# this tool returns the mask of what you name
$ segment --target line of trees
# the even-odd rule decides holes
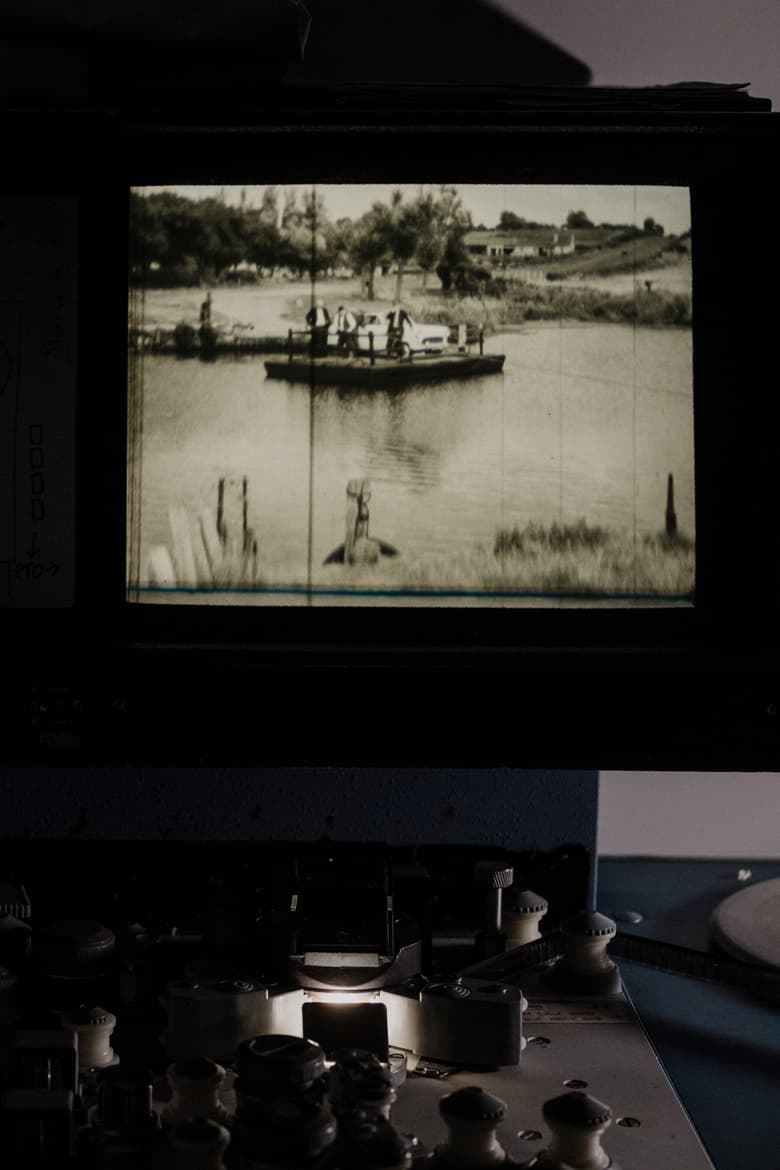
[[[472,220],[454,186],[421,189],[411,200],[397,189],[387,202],[376,201],[360,218],[329,218],[322,195],[314,189],[303,192],[272,187],[265,189],[259,206],[249,206],[243,193],[239,205],[228,205],[223,196],[195,200],[170,192],[131,195],[131,266],[133,278],[145,284],[155,275],[160,282],[193,284],[220,278],[244,261],[272,273],[278,269],[289,269],[301,277],[313,277],[345,266],[362,276],[366,297],[374,297],[374,277],[377,270],[396,270],[396,298],[401,297],[404,267],[415,262],[423,272],[423,283],[435,271],[444,289],[469,287],[477,269],[463,242]]]
[[[641,231],[636,225],[625,223],[620,224],[610,223],[595,224],[584,210],[570,210],[566,219],[566,227],[571,230],[592,228],[596,227],[638,235],[647,234],[664,235],[664,228],[651,217],[645,219]],[[518,231],[542,228],[553,229],[559,226],[554,224],[545,224],[526,219],[509,210],[504,210],[501,214],[497,229],[508,231]]]

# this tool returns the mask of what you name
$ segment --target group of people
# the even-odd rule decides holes
[[[357,354],[359,350],[358,330],[363,321],[363,313],[357,314],[343,305],[339,305],[336,314],[335,323],[323,300],[317,300],[307,312],[306,321],[311,333],[312,343],[312,352],[314,356],[326,356],[328,348],[328,335],[333,325],[337,334],[337,351],[340,355],[349,356]],[[393,354],[399,342],[403,341],[404,331],[407,325],[411,326],[411,319],[405,309],[396,302],[386,315],[387,327],[386,352],[388,356]]]

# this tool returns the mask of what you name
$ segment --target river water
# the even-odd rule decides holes
[[[694,537],[692,342],[690,330],[541,321],[489,339],[486,350],[506,353],[504,374],[477,379],[370,392],[292,384],[268,379],[260,355],[209,363],[150,355],[139,362],[143,395],[141,490],[133,505],[140,528],[139,578],[143,584],[150,547],[170,543],[168,508],[182,504],[194,515],[203,507],[216,508],[218,479],[224,475],[248,477],[249,523],[259,536],[266,581],[275,586],[328,582],[322,562],[344,539],[346,481],[371,480],[370,533],[398,548],[409,562],[436,556],[444,566],[478,547],[491,549],[499,528],[579,520],[639,535],[663,529],[668,474],[673,472],[678,525],[683,534]],[[459,582],[440,580],[442,588]]]

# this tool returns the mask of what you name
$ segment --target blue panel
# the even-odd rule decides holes
[[[379,841],[389,844],[483,844],[517,850],[547,850],[575,842],[595,854],[598,777],[595,771],[560,772],[501,769],[315,769],[9,768],[0,770],[0,836],[93,839],[254,840],[304,841],[328,836],[341,841]]]
[[[648,970],[632,963],[620,964],[626,986],[671,1077],[718,1170],[752,1170],[761,1164],[776,1164],[780,1140],[777,1070],[780,1066],[780,1021],[775,1004],[691,979]],[[607,859],[599,863],[599,908],[611,915],[633,910],[643,914],[643,921],[635,926],[620,924],[623,931],[697,949],[709,949],[709,915],[720,901],[742,887],[735,861]],[[750,864],[751,882],[780,876],[779,862],[762,862]]]

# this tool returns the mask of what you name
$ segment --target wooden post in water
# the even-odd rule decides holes
[[[370,329],[368,335],[369,339],[369,343],[370,365],[373,366],[375,365],[375,357],[374,336],[374,332]]]
[[[677,520],[674,505],[674,487],[673,474],[669,472],[667,486],[667,500],[665,516],[665,529],[668,537],[674,537],[677,533]]]
[[[345,527],[344,564],[354,564],[358,524],[365,493],[370,491],[370,484],[366,481],[355,479],[347,481],[347,493]]]
[[[288,328],[288,362],[292,362],[293,358],[293,332],[292,328]]]
[[[369,517],[368,503],[371,493],[369,480],[348,480],[344,551],[344,565],[375,564],[380,555],[380,542],[368,538]]]
[[[219,481],[216,531],[221,548],[221,570],[231,581],[251,585],[256,580],[258,543],[253,529],[248,527],[248,479],[244,477],[222,477]]]
[[[484,327],[480,325],[479,336],[479,351],[480,355],[483,355],[484,347]]]
[[[244,552],[246,537],[247,509],[247,477],[223,477],[219,479],[218,494],[217,529],[224,556],[228,558],[237,557]]]

